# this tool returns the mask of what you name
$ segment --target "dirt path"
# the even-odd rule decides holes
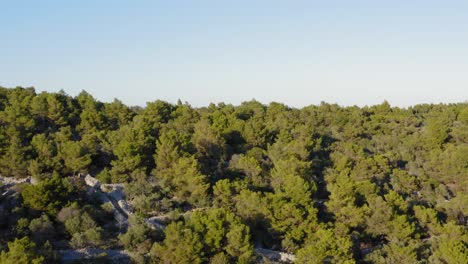
[[[91,185],[87,183],[89,187],[95,190],[100,196],[103,203],[110,203],[114,209],[114,217],[117,222],[122,222],[127,228],[129,215],[130,214],[129,207],[124,198],[123,189],[123,185],[119,184],[109,184],[101,185],[94,179]],[[85,249],[77,249],[59,250],[61,263],[72,263],[84,259],[90,259],[104,257],[112,261],[112,263],[120,263],[124,264],[131,263],[130,253],[128,251],[117,249],[108,249],[108,250],[93,248],[89,248]],[[259,255],[264,257],[274,262],[279,261],[283,263],[293,263],[295,259],[294,255],[284,252],[277,251],[256,247],[255,252]],[[164,214],[144,219],[146,223],[153,228],[164,229],[167,221],[171,221],[172,213]],[[30,181],[23,179],[10,179],[6,180],[0,179],[0,181],[5,182],[11,187],[20,183],[30,183]],[[194,209],[181,213],[180,216],[187,216],[196,211],[200,211],[208,208],[194,208]],[[3,198],[16,192],[7,190],[2,194]],[[122,204],[125,208],[122,208]]]

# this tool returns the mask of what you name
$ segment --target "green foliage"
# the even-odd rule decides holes
[[[124,126],[130,123],[135,113],[131,111],[131,109],[120,101],[116,99],[114,99],[114,101],[108,104],[104,104],[104,113],[110,130],[116,130],[120,127]]]
[[[8,251],[6,252],[4,251],[0,252],[0,263],[5,264],[15,263],[22,264],[40,264],[45,263],[44,257],[39,254],[35,244],[26,237],[20,239],[16,239],[12,242],[8,242]]]
[[[80,130],[86,133],[87,132],[95,130],[99,130],[105,127],[104,120],[104,115],[102,110],[103,106],[101,102],[96,102],[94,98],[89,94],[85,91],[82,91],[76,98],[77,101],[81,108],[81,112],[79,116],[80,124],[76,127]]]
[[[111,134],[111,139],[113,152],[116,157],[111,163],[112,167],[111,173],[112,175],[112,181],[118,183],[130,181],[129,174],[137,170],[141,170],[145,171],[146,169],[144,162],[144,147],[147,142],[143,131],[130,126],[130,124],[122,127],[118,130]]]
[[[78,172],[84,172],[87,168],[91,162],[90,154],[87,153],[86,149],[82,146],[80,142],[68,141],[60,146],[60,155],[64,162],[66,168],[75,175]]]
[[[452,222],[449,222],[442,227],[440,235],[435,237],[431,242],[431,245],[433,249],[433,253],[429,259],[430,263],[466,263],[468,260],[468,233],[466,228],[457,225]]]
[[[59,162],[57,157],[57,147],[53,140],[47,138],[46,134],[37,134],[31,139],[31,144],[36,155],[36,159],[31,161],[29,168],[29,170],[33,176],[40,178],[43,173],[50,173],[55,169],[59,169]]]
[[[414,208],[413,206],[414,214],[418,222],[421,227],[427,229],[427,230],[431,235],[435,235],[439,234],[441,226],[439,220],[437,216],[437,211],[431,208],[426,208],[422,206],[415,206]]]
[[[32,235],[33,240],[37,243],[42,244],[46,241],[50,240],[54,237],[55,233],[55,229],[52,222],[47,215],[44,214],[40,217],[32,220],[29,224],[29,229]]]
[[[97,247],[101,245],[102,243],[102,229],[98,227],[96,228],[89,229],[83,232],[73,234],[73,235],[70,241],[71,246],[75,248],[92,247]]]
[[[344,171],[337,175],[335,180],[329,182],[329,189],[330,193],[329,199],[326,203],[327,209],[334,214],[336,221],[344,224],[349,227],[357,227],[364,224],[365,216],[367,214],[368,210],[367,206],[358,206],[357,198],[359,193],[358,190],[359,187],[357,183],[349,177],[349,171]]]
[[[225,148],[226,148],[224,140],[221,135],[216,132],[211,126],[211,125],[207,119],[202,119],[194,125],[194,131],[192,139],[193,144],[196,150],[196,156],[201,165],[201,171],[206,174],[210,175],[221,172],[221,168],[222,162],[226,159],[225,154]]]
[[[154,156],[156,167],[152,174],[158,176],[162,176],[161,180],[163,185],[169,185],[168,179],[166,182],[164,175],[166,175],[170,169],[173,163],[178,159],[183,156],[183,146],[187,143],[184,143],[184,139],[181,134],[172,129],[166,131],[160,136],[156,144],[156,153]]]
[[[415,230],[414,224],[408,221],[407,215],[399,214],[398,211],[392,208],[392,204],[387,201],[384,201],[381,197],[377,197],[372,200],[371,199],[369,208],[371,212],[371,214],[366,220],[368,232],[376,236],[381,235],[385,235],[388,240],[392,242],[402,241],[406,241],[411,238]]]
[[[125,248],[125,249],[140,253],[140,254],[144,254],[150,251],[152,244],[151,236],[153,232],[150,229],[143,221],[137,218],[131,218],[130,226],[125,234],[119,235],[119,239]]]
[[[67,179],[61,178],[56,174],[53,177],[45,179],[36,185],[25,185],[21,193],[25,206],[37,210],[44,211],[50,215],[55,215],[58,210],[69,202],[72,198],[72,194],[74,190],[72,186]]]
[[[274,235],[278,235],[283,238],[282,244],[286,243],[288,246],[286,249],[293,252],[297,247],[299,245],[303,243],[306,236],[316,228],[317,224],[317,210],[313,207],[311,203],[303,205],[293,201],[289,201],[275,194],[276,195],[268,195],[265,200],[268,211],[265,215],[271,224],[271,233]]]
[[[207,191],[208,187],[206,177],[200,172],[197,161],[194,157],[181,157],[174,163],[170,165],[170,167],[161,172],[157,177],[162,187],[165,187],[172,191],[176,199],[187,202],[194,205],[203,205],[207,203]]]
[[[240,171],[247,179],[250,183],[256,186],[265,186],[265,181],[262,174],[263,170],[259,161],[253,157],[241,154],[242,155],[234,156],[232,157],[230,163],[230,168],[234,170]]]
[[[209,263],[212,264],[228,264],[229,262],[229,258],[222,252],[217,254],[211,258]]]
[[[163,208],[161,200],[163,197],[160,191],[153,182],[149,181],[144,173],[140,172],[132,174],[133,181],[124,185],[125,194],[127,201],[129,201],[133,207],[135,212],[142,216],[146,215],[146,212],[152,211],[155,212],[159,211],[163,211]]]
[[[320,229],[309,236],[304,247],[297,252],[297,261],[300,263],[307,263],[307,264],[328,262],[335,263],[355,263],[353,259],[351,247],[352,247],[352,242],[347,237],[337,237],[333,230],[327,229]]]
[[[29,149],[23,141],[21,133],[13,128],[14,127],[9,127],[6,131],[5,138],[9,138],[8,139],[9,144],[1,150],[0,161],[0,173],[5,176],[24,177],[26,176],[28,165],[27,160],[24,158],[29,158]]]
[[[165,238],[162,244],[155,243],[151,250],[151,256],[155,263],[164,261],[164,262],[169,264],[186,263],[192,263],[199,264],[203,262],[204,256],[202,240],[196,233],[189,228],[186,228],[182,222],[174,223],[167,226],[165,232],[166,240]]]
[[[165,240],[160,244],[155,244],[152,250],[153,258],[163,260],[169,263],[184,263],[189,260],[198,263],[204,262],[210,259],[212,263],[223,263],[222,261],[229,260],[229,264],[235,261],[241,263],[250,263],[253,259],[253,248],[250,242],[250,232],[248,227],[241,223],[240,219],[230,212],[223,209],[215,209],[207,211],[198,211],[193,213],[185,224],[181,222],[170,224],[165,231]],[[181,247],[187,250],[187,252],[181,253]]]
[[[123,246],[136,255],[135,262],[149,261],[149,252],[154,263],[246,263],[254,261],[252,245],[297,254],[297,263],[362,263],[466,263],[466,236],[468,169],[468,103],[442,105],[426,104],[405,108],[391,107],[388,102],[368,107],[342,107],[336,104],[323,103],[296,109],[277,103],[265,105],[253,100],[237,106],[221,103],[198,108],[180,102],[174,105],[163,101],[150,102],[144,107],[129,107],[117,100],[110,103],[100,102],[84,91],[74,98],[63,93],[36,93],[33,88],[0,88],[0,176],[23,178],[30,175],[40,181],[36,186],[26,183],[13,186],[7,182],[1,187],[0,208],[0,249],[5,250],[8,241],[27,236],[41,247],[38,251],[26,241],[21,242],[28,252],[39,252],[48,261],[52,259],[52,245],[61,245],[63,240],[73,247],[108,247]],[[88,172],[104,183],[124,183],[125,198],[130,204],[136,217],[154,216],[167,226],[164,240],[142,221],[131,220],[128,229],[110,223],[114,206],[109,203],[101,204],[103,198],[97,189],[88,188],[80,178],[69,176]],[[13,257],[4,251],[2,258]],[[117,190],[108,196],[120,196]]]
[[[401,245],[397,243],[389,243],[384,246],[380,249],[376,250],[366,257],[369,262],[381,264],[404,263],[418,263],[417,257],[417,253],[416,249],[414,245]]]
[[[315,183],[305,180],[306,175],[303,171],[308,166],[305,164],[295,159],[290,159],[288,160],[280,160],[276,162],[271,177],[271,183],[276,195],[286,198],[297,204],[305,206],[311,203],[311,198],[316,189]]]
[[[87,246],[99,246],[102,242],[102,228],[98,226],[94,219],[90,215],[89,213],[78,208],[77,204],[70,205],[72,206],[62,208],[58,214],[57,219],[65,225],[65,229],[71,238],[71,245],[76,248],[81,248]]]
[[[243,183],[238,181],[232,182],[227,179],[223,179],[216,182],[217,183],[213,186],[214,202],[215,206],[230,209],[234,208],[235,204],[234,197],[237,194],[246,187]]]

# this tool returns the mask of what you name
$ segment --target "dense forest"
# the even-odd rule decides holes
[[[468,263],[468,103],[446,104],[423,104],[405,108],[391,107],[387,102],[369,107],[344,107],[334,104],[323,103],[298,109],[279,103],[262,104],[254,100],[236,106],[221,103],[195,109],[187,103],[172,104],[162,101],[149,102],[145,107],[129,107],[117,99],[110,103],[99,102],[85,91],[74,97],[63,93],[38,93],[32,88],[0,88],[0,256],[0,263],[58,263],[62,261],[61,252],[84,249],[117,249],[127,253],[132,263],[271,263],[275,261],[260,253],[264,251],[285,253],[295,263]],[[104,252],[93,259],[73,260],[77,263],[116,263]],[[127,208],[115,202],[106,188],[120,191]],[[93,187],[83,179],[89,174],[101,186]],[[158,223],[151,226],[149,218]]]

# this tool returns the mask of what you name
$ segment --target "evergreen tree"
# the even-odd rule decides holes
[[[37,249],[35,244],[26,237],[20,239],[16,239],[12,242],[8,242],[8,251],[6,252],[2,251],[0,254],[0,263],[5,264],[15,263],[22,264],[40,264],[45,263],[45,258],[38,253]]]

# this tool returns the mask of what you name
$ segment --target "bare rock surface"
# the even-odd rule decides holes
[[[260,255],[265,257],[266,258],[271,261],[277,261],[287,263],[293,263],[295,260],[295,255],[284,252],[276,251],[268,249],[260,248],[255,248],[255,252]]]
[[[124,184],[102,184],[96,179],[88,174],[84,178],[86,185],[90,187],[93,191],[98,193],[100,198],[103,203],[110,203],[114,210],[114,219],[119,225],[128,226],[128,219],[129,215],[133,214],[133,209],[125,199],[124,188]],[[59,250],[61,263],[73,263],[80,260],[87,259],[93,259],[102,257],[111,261],[111,263],[118,263],[127,264],[131,263],[130,252],[118,249],[107,249],[87,248],[85,249],[75,249]],[[293,254],[257,247],[254,252],[270,261],[284,263],[294,263],[295,257]],[[164,229],[166,224],[172,218],[171,213],[147,218],[144,220],[152,229]],[[32,183],[32,177],[17,179],[19,178],[4,177],[0,176],[0,182],[8,188],[20,183]],[[185,217],[196,211],[204,210],[208,208],[194,208],[179,215]],[[3,198],[16,193],[10,189],[1,194]]]

